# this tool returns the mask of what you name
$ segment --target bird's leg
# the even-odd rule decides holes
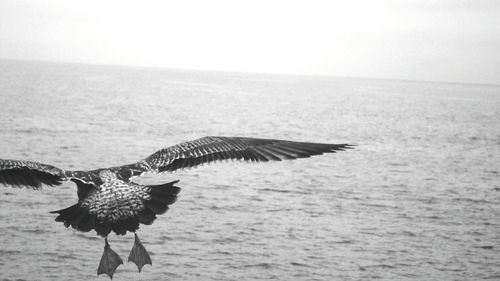
[[[108,242],[107,237],[105,239],[105,245],[103,254],[97,271],[97,275],[104,274],[102,273],[106,274],[112,279],[115,271],[118,266],[123,263],[122,259],[118,256],[118,254],[111,249]]]
[[[151,258],[139,239],[136,233],[134,233],[135,237],[134,245],[130,253],[128,260],[134,262],[137,266],[140,273],[142,268],[145,264],[149,264],[152,265],[152,263]]]

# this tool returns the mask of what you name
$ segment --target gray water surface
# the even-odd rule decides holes
[[[114,280],[370,280],[459,280],[500,279],[500,86],[316,77],[244,74],[29,62],[0,61],[0,158],[38,161],[66,169],[91,169],[132,163],[166,146],[208,135],[248,136],[308,141],[358,144],[355,150],[294,161],[253,164],[231,162],[214,164],[175,173],[141,178],[141,183],[162,183],[180,178],[181,196],[166,214],[159,217],[152,226],[142,226],[138,233],[152,257],[153,266],[146,265],[140,275],[132,262],[117,268]],[[107,280],[106,276],[95,277],[104,242],[95,232],[81,233],[54,221],[55,215],[48,212],[71,206],[78,200],[73,182],[37,191],[0,186],[0,280]],[[119,237],[113,234],[109,240],[113,249],[125,260],[133,244],[133,234]]]

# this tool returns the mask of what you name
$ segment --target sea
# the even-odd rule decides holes
[[[141,226],[138,235],[151,256],[153,265],[145,265],[141,273],[127,258],[134,241],[133,234],[109,236],[109,244],[125,261],[114,274],[115,280],[500,280],[500,85],[488,85],[384,80],[334,77],[218,72],[136,67],[0,60],[0,158],[35,161],[50,164],[66,170],[86,170],[134,163],[167,146],[209,135],[257,137],[311,142],[355,144],[355,149],[298,160],[265,163],[221,162],[166,174],[145,176],[134,180],[143,184],[159,184],[178,179],[182,189],[178,201],[151,226]],[[76,186],[70,181],[61,185],[37,190],[0,186],[0,280],[109,280],[105,275],[97,276],[97,268],[105,241],[93,232],[82,233],[54,221],[56,215],[49,213],[77,203]]]

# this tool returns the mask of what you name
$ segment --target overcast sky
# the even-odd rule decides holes
[[[381,0],[317,1],[313,0],[295,1],[251,0],[245,1],[229,0],[129,1],[119,0],[115,1],[9,0],[0,0],[0,58],[24,59],[196,69],[283,73],[419,80],[467,82],[500,84],[500,0]]]

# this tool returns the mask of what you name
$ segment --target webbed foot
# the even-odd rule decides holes
[[[111,249],[108,242],[106,236],[105,241],[105,245],[103,254],[97,271],[97,275],[104,274],[102,273],[106,274],[112,279],[115,271],[118,266],[123,263],[122,259],[118,256],[118,254]]]
[[[145,264],[149,264],[152,265],[152,263],[151,258],[139,239],[136,233],[134,233],[135,237],[135,240],[134,245],[130,253],[128,260],[133,262],[137,265],[139,271],[140,273],[142,268]]]

